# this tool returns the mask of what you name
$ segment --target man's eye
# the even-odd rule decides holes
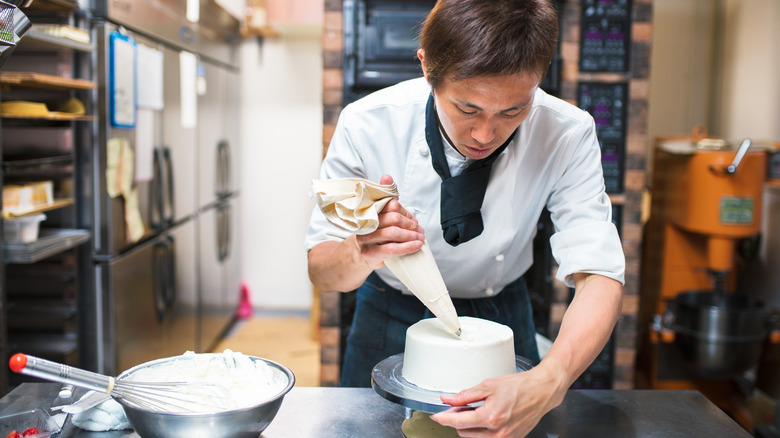
[[[462,108],[458,107],[457,107],[460,112],[467,115],[471,115],[476,114],[476,111],[467,111]]]

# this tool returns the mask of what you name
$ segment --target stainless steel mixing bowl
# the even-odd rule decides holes
[[[272,369],[286,376],[287,384],[284,389],[272,397],[255,406],[215,413],[165,413],[140,409],[120,400],[129,421],[138,435],[144,438],[188,438],[200,436],[218,437],[257,438],[271,422],[277,413],[285,395],[294,387],[295,377],[291,370],[282,364],[266,359],[254,356],[247,356],[254,360],[265,361]],[[171,357],[148,362],[129,369],[119,375],[116,379],[123,379],[139,369],[174,360],[181,357]],[[221,355],[221,353],[203,353],[207,355]]]
[[[728,380],[743,373],[757,364],[767,333],[767,308],[761,303],[748,297],[732,293],[720,295],[708,290],[698,290],[679,293],[674,302],[675,313],[672,327],[675,332],[675,342],[685,362],[684,364],[690,374],[701,379],[714,380]]]

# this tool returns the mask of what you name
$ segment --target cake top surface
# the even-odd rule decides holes
[[[463,346],[463,343],[486,344],[503,342],[513,339],[513,332],[508,326],[484,319],[471,317],[459,317],[462,331],[460,338],[450,332],[438,318],[429,318],[421,320],[408,328],[407,333],[407,337],[411,337],[437,343],[459,345]]]

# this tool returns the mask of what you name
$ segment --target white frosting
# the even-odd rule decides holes
[[[193,403],[185,405],[186,411],[211,412],[244,408],[254,406],[280,393],[289,384],[286,374],[268,365],[265,361],[253,359],[249,356],[228,349],[221,354],[199,354],[189,351],[173,360],[138,369],[122,379],[122,382],[186,382],[187,385],[179,386],[173,390],[184,394]],[[172,406],[165,410],[179,411]],[[204,383],[209,386],[199,385]]]
[[[468,317],[460,317],[462,332],[460,339],[448,331],[438,318],[423,319],[407,329],[402,375],[409,382],[422,388],[444,392],[456,392],[475,386],[486,379],[517,372],[512,330],[507,326],[483,319]]]

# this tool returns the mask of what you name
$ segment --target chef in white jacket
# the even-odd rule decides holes
[[[459,315],[489,319],[508,325],[514,330],[516,354],[539,361],[531,310],[523,274],[533,264],[533,241],[539,216],[546,206],[556,230],[549,243],[558,266],[557,278],[576,290],[553,345],[540,363],[529,371],[490,380],[442,400],[454,406],[484,400],[484,407],[466,411],[450,410],[431,416],[434,420],[457,429],[461,436],[525,436],[544,414],[561,403],[568,388],[599,354],[609,337],[620,313],[625,262],[619,237],[611,218],[611,204],[605,189],[594,123],[591,115],[540,90],[539,85],[551,61],[558,35],[557,13],[547,0],[439,0],[423,25],[418,53],[425,76],[385,88],[343,108],[320,174],[322,179],[352,177],[397,184],[400,195],[381,210],[378,230],[367,235],[353,235],[329,223],[315,207],[306,237],[310,279],[321,291],[358,291],[354,320],[349,335],[342,372],[342,386],[369,386],[371,369],[384,358],[403,352],[406,327],[431,315],[385,266],[385,259],[418,251],[426,237]]]

